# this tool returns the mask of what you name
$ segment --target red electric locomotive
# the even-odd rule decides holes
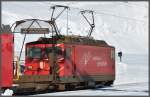
[[[98,78],[102,78],[98,76],[102,76],[105,75],[108,82],[110,77],[110,81],[113,80],[114,80],[115,70],[115,52],[114,47],[110,46],[103,41],[92,40],[85,41],[84,38],[80,38],[72,36],[66,36],[65,38],[71,39],[67,41],[69,42],[66,42],[66,40],[55,45],[56,51],[55,50],[56,55],[56,61],[57,65],[56,66],[57,68],[56,73],[58,73],[58,77],[61,79],[65,78],[66,76],[69,80],[69,78],[74,78],[82,76],[86,76],[91,75],[91,77],[97,76]],[[48,75],[53,72],[52,71],[51,64],[48,63],[52,60],[47,57],[52,53],[52,44],[48,44],[51,39],[47,39],[47,40],[43,38],[43,39],[33,42],[27,43],[26,45],[26,49],[25,68],[25,75]],[[93,41],[93,43],[89,44],[88,41]],[[43,41],[45,40],[48,42],[47,43]]]
[[[64,38],[58,41],[60,42],[56,44],[54,48],[55,58],[50,57],[53,53],[52,44],[48,43],[50,42],[52,38],[42,38],[37,41],[31,42],[26,44],[26,49],[25,68],[24,75],[37,76],[46,76],[50,78],[49,81],[53,82],[54,80],[58,85],[60,90],[65,89],[65,85],[66,87],[71,86],[87,86],[94,87],[99,84],[107,85],[111,85],[115,79],[115,51],[114,47],[110,46],[106,43],[103,41],[96,40],[90,39],[86,39],[86,37],[64,36]],[[56,61],[56,65],[52,63],[52,59]]]
[[[25,60],[24,69],[21,75],[20,72],[20,56],[16,58],[15,62],[14,64],[13,58],[14,50],[13,52],[14,42],[14,38],[13,33],[6,33],[12,31],[7,31],[7,28],[1,32],[4,32],[0,35],[0,39],[2,44],[2,48],[0,52],[2,66],[0,69],[2,74],[0,82],[1,90],[11,88],[15,93],[24,92],[39,91],[43,91],[49,89],[61,90],[74,89],[81,87],[87,88],[89,87],[94,88],[98,85],[110,86],[114,82],[115,78],[115,48],[109,45],[104,41],[100,40],[96,40],[91,37],[92,32],[94,27],[94,19],[92,24],[90,24],[91,28],[88,36],[85,37],[81,36],[70,35],[64,36],[66,35],[61,35],[59,31],[55,22],[56,19],[52,18],[49,20],[29,19],[18,21],[16,23],[16,27],[21,24],[25,24],[29,20],[30,26],[26,28],[22,28],[21,31],[25,34],[31,34],[36,32],[40,33],[48,32],[52,32],[52,36],[50,38],[42,37],[35,41],[29,42],[25,44]],[[36,23],[40,26],[40,22],[46,23],[43,25],[50,25],[51,31],[44,28],[46,27],[40,28],[32,28],[32,24]],[[81,11],[82,15],[84,15],[85,11]],[[56,7],[61,7],[68,8],[63,6],[58,6]],[[56,6],[55,5],[53,9],[53,13]],[[92,11],[88,11],[90,13],[94,14]],[[24,41],[22,46],[21,51],[22,52]],[[25,36],[24,39],[25,41]]]

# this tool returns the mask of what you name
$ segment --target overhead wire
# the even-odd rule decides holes
[[[107,15],[116,17],[124,19],[136,21],[141,22],[145,22],[145,20],[138,19],[134,18],[126,17],[114,14],[110,13],[103,12],[101,11],[91,10],[94,11],[95,14]],[[86,10],[81,8],[75,7],[73,7],[69,6],[70,8],[78,10]]]
[[[121,6],[122,5],[130,7],[138,6],[140,8],[147,8],[148,6],[147,5],[143,6],[134,4],[127,2],[119,2]]]
[[[106,12],[101,11],[97,11],[95,10],[93,11],[97,14],[107,15],[116,17],[124,19],[133,20],[134,21],[145,22],[145,20],[138,19],[134,18],[126,17],[114,14]],[[117,5],[123,5],[129,7],[136,6],[141,8],[145,8],[146,7],[147,8],[146,4],[145,6],[143,6],[134,4],[127,2],[118,2],[119,4]],[[73,3],[71,2],[70,2],[67,4],[66,5],[73,9],[81,10],[85,10],[84,9],[76,7],[69,6]],[[56,4],[50,3],[50,5],[54,5]],[[37,6],[37,5],[36,4],[36,6]]]
[[[127,17],[114,14],[102,11],[93,10],[93,8],[92,11],[94,11],[95,15],[96,14],[104,15],[111,16],[123,19],[128,20],[134,21],[137,22],[146,22],[146,20],[134,18]],[[69,6],[72,4],[70,3],[66,5],[71,9],[78,10],[80,11],[85,10],[85,9],[77,7]],[[126,7],[127,5],[128,4],[124,4]],[[131,6],[133,5],[128,5],[128,7]],[[52,4],[50,5],[54,5],[56,4]],[[123,3],[124,2],[119,2],[122,3]],[[90,10],[91,10],[91,9],[87,9]],[[136,6],[138,6],[137,4]],[[122,4],[122,5],[123,5],[123,4]]]

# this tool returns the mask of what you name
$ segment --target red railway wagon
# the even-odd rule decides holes
[[[1,35],[0,33],[1,46],[0,44],[1,52],[0,50],[1,54],[0,52],[1,60],[0,58],[1,62],[0,73],[1,74],[0,77],[1,77],[0,80],[0,87],[5,88],[7,88],[12,87],[13,81],[13,66],[12,68],[13,60],[13,44],[14,46],[13,41],[13,35],[10,30],[8,25],[6,25],[2,30]]]

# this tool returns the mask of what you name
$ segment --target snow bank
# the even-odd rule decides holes
[[[13,95],[13,91],[9,89],[6,89],[4,93],[3,92],[2,96],[12,96]]]
[[[136,64],[128,64],[121,62],[116,62],[116,78],[114,84],[116,85],[121,84],[132,83],[147,82],[148,82],[148,71],[147,67],[148,68],[147,64],[141,64],[143,65],[138,64],[134,65]]]

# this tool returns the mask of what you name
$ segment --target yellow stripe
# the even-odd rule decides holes
[[[19,72],[20,74],[20,69],[19,58],[17,56],[16,66],[17,70],[16,71],[16,79],[13,80],[19,80],[20,77]]]
[[[57,72],[58,73],[64,69],[64,66],[60,68]]]

